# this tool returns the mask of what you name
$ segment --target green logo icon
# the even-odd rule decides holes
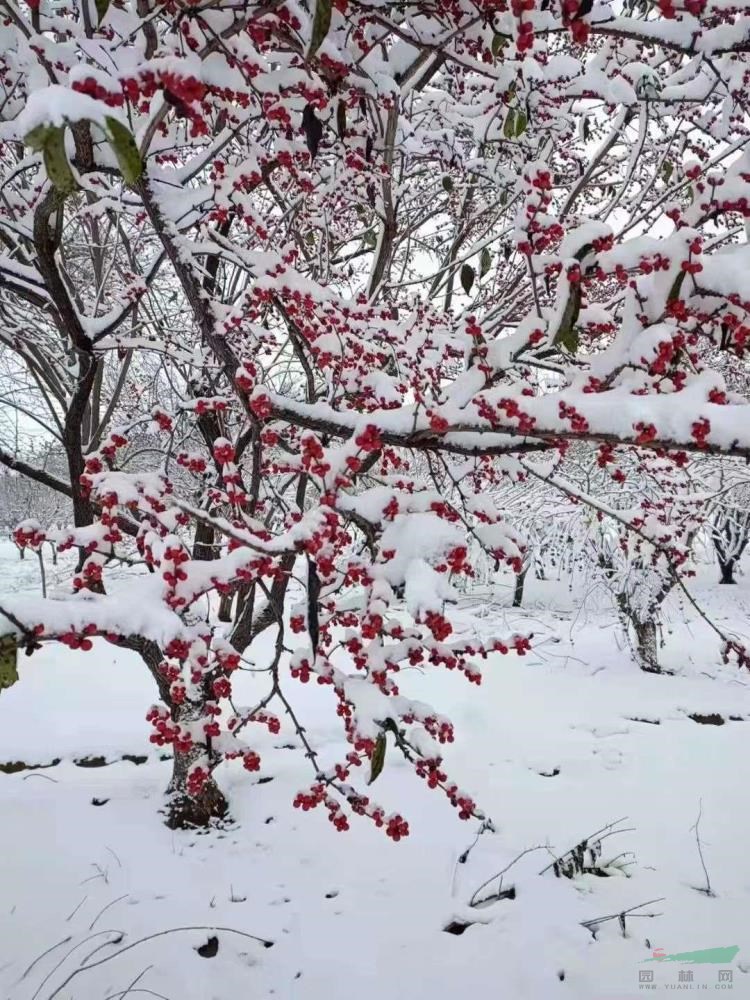
[[[739,951],[739,946],[730,946],[679,953],[667,954],[660,948],[654,950],[651,958],[643,960],[649,962],[680,962],[698,964],[727,964],[733,961]]]

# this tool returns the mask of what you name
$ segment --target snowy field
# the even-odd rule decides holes
[[[626,998],[690,988],[750,997],[750,806],[750,676],[719,664],[715,637],[677,598],[669,604],[663,676],[644,674],[632,662],[607,603],[554,582],[528,581],[526,608],[508,609],[509,592],[466,598],[459,620],[468,632],[535,631],[533,655],[495,657],[485,664],[481,689],[442,671],[421,679],[414,692],[454,719],[457,737],[447,759],[450,772],[492,818],[496,831],[481,834],[392,755],[375,789],[377,800],[408,818],[412,835],[398,844],[356,816],[348,833],[336,833],[323,812],[303,814],[291,806],[295,792],[311,783],[310,767],[287,733],[263,736],[261,776],[226,763],[217,776],[231,797],[232,823],[202,835],[168,831],[158,813],[171,767],[148,741],[147,709],[156,698],[150,678],[136,656],[99,644],[87,655],[50,645],[21,664],[20,682],[0,694],[0,765],[16,761],[35,768],[0,774],[0,997],[9,1000],[114,1000],[159,997],[174,1000],[383,1000],[449,1000],[464,996],[532,1000]],[[287,686],[323,759],[341,759],[343,736],[327,704],[332,692],[289,680]],[[726,627],[746,635],[750,586],[716,587],[711,566],[695,586],[701,602]],[[610,877],[585,874],[568,879],[543,868],[585,838],[616,820],[621,833],[605,838],[599,864]],[[39,591],[35,564],[3,544],[0,561],[6,587]],[[647,962],[657,948],[669,953],[738,946],[736,958],[725,965]],[[467,905],[482,884],[508,866],[502,886],[515,892],[483,907]],[[257,681],[247,674],[239,697],[250,704]],[[700,810],[698,834],[713,896],[709,894],[694,827]],[[80,759],[104,757],[108,766],[80,767]],[[495,879],[477,898],[498,888]]]

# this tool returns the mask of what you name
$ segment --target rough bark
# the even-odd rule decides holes
[[[528,570],[528,566],[526,566],[521,573],[516,575],[513,600],[512,606],[515,608],[522,606],[524,591],[525,581]]]
[[[636,653],[641,669],[647,672],[661,673],[661,668],[658,661],[658,637],[656,623],[652,620],[641,622],[633,619],[633,628],[636,640]]]
[[[204,828],[210,826],[213,821],[226,818],[228,811],[228,802],[213,778],[209,778],[198,795],[192,796],[187,793],[187,779],[189,771],[196,758],[201,754],[201,748],[186,754],[175,753],[173,764],[173,773],[167,791],[166,825],[171,829],[185,829]]]
[[[60,245],[65,197],[51,186],[34,213],[33,236],[37,257],[37,268],[55,308],[53,315],[64,342],[69,343],[79,366],[77,384],[65,415],[63,434],[63,444],[66,452],[76,528],[93,524],[93,509],[90,501],[81,488],[80,478],[85,470],[83,428],[100,362],[94,357],[90,339],[84,330],[59,271],[56,255]],[[75,133],[78,154],[86,151],[90,136],[87,131],[78,129]]]
[[[76,390],[72,398],[65,419],[63,442],[66,454],[72,495],[74,522],[76,528],[91,525],[94,520],[94,508],[88,495],[83,492],[80,481],[85,468],[84,443],[82,433],[83,419],[89,403],[99,364],[92,355],[79,355],[82,370]]]
[[[227,594],[222,594],[220,600],[217,615],[219,621],[227,623],[232,621],[232,607],[234,596],[234,592]]]
[[[199,747],[186,754],[175,753],[173,757],[172,774],[167,788],[166,825],[172,829],[182,829],[206,827],[214,821],[226,817],[229,803],[212,777],[207,781],[199,795],[190,797],[187,790],[187,780],[190,769],[204,749]],[[170,710],[173,721],[185,724],[192,721],[200,715],[200,705],[188,703],[176,706],[171,697],[169,684],[159,669],[163,658],[161,649],[156,643],[134,636],[123,641],[122,645],[138,653],[144,662],[156,683],[160,699]]]
[[[187,789],[187,783],[190,770],[197,760],[203,756],[204,749],[201,745],[184,754],[175,752],[173,760],[173,772],[167,791],[167,826],[172,829],[183,829],[209,826],[213,820],[225,818],[228,810],[227,801],[213,778],[208,778],[199,795],[189,795]],[[202,716],[200,705],[187,702],[172,708],[172,719],[178,723],[187,724]]]
[[[203,522],[198,522],[196,528],[193,546],[193,559],[200,561],[209,561],[215,557],[216,544],[215,543],[215,533],[212,526]]]

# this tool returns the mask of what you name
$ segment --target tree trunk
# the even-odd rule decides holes
[[[215,533],[212,526],[203,522],[199,522],[196,527],[193,549],[193,559],[197,561],[211,561],[215,556]]]
[[[746,511],[735,510],[723,511],[719,510],[714,516],[713,525],[712,539],[720,572],[719,584],[735,584],[734,572],[735,566],[739,563],[748,543],[750,532],[750,514]]]
[[[234,592],[227,594],[221,594],[217,616],[219,621],[227,623],[232,621],[232,605],[234,596]]]
[[[186,754],[174,753],[172,774],[167,790],[166,825],[172,829],[183,829],[209,826],[213,820],[225,817],[228,811],[228,804],[223,794],[211,777],[205,784],[199,796],[191,797],[186,790],[189,771],[195,762],[204,753],[205,747],[198,747]],[[171,697],[169,683],[159,668],[163,658],[161,648],[154,642],[133,636],[122,641],[121,645],[138,653],[154,679],[162,702],[169,708],[174,722],[186,724],[196,721],[201,715],[201,705],[193,703],[174,704]]]
[[[204,756],[205,748],[199,745],[187,753],[174,753],[172,777],[167,789],[167,814],[166,825],[172,829],[186,829],[209,826],[213,820],[224,818],[228,810],[228,805],[225,797],[213,779],[209,778],[198,795],[192,796],[188,794],[187,785],[188,774],[196,761]],[[201,713],[198,706],[186,703],[173,708],[173,718],[175,722],[190,723]]]
[[[516,575],[514,593],[512,605],[515,608],[521,607],[524,593],[525,578],[528,571],[528,566],[525,566],[521,573]]]
[[[636,638],[636,652],[641,669],[648,672],[660,673],[661,669],[658,662],[658,640],[656,624],[652,619],[645,622],[633,621],[633,626]]]
[[[99,363],[92,356],[79,354],[79,363],[83,370],[70,403],[65,419],[63,442],[66,454],[72,497],[74,525],[78,527],[86,527],[94,523],[94,509],[89,496],[82,487],[81,478],[85,470],[85,462],[82,429],[84,415],[86,411]],[[84,547],[78,547],[79,556],[76,571],[80,573],[88,555]],[[96,592],[102,592],[103,588],[100,582],[93,582],[90,589]]]
[[[204,828],[210,826],[213,820],[225,818],[228,810],[228,805],[225,797],[213,779],[209,778],[198,795],[190,796],[186,789],[187,773],[190,766],[188,754],[175,754],[173,775],[167,790],[167,812],[166,825],[171,829],[185,829]]]

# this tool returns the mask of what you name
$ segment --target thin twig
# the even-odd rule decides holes
[[[22,981],[41,960],[57,948],[71,941],[72,937],[70,935],[63,939],[56,944],[48,948],[33,960],[16,982]]]
[[[122,869],[122,864],[120,859],[116,852],[109,847],[105,845],[105,850],[112,855],[116,862],[119,868]]]
[[[553,861],[539,872],[540,876],[544,874],[558,862],[574,851],[582,842],[590,843],[598,838],[603,839],[600,835],[608,836],[614,833],[629,832],[626,830],[613,830],[618,824],[623,822],[629,817],[625,816],[617,820],[613,821],[605,826],[584,838],[558,857],[555,857]]]
[[[716,897],[712,889],[709,876],[705,862],[702,848],[702,844],[699,835],[699,825],[702,814],[702,799],[699,799],[699,810],[695,823],[690,829],[695,831],[695,835],[698,852],[700,860],[706,881],[706,888],[699,887],[698,891],[702,892],[709,897]]]
[[[494,897],[490,896],[477,900],[478,894],[497,878],[501,878],[501,883],[498,889],[498,895],[502,886],[502,876],[525,855],[534,851],[547,849],[547,845],[535,845],[524,850],[518,855],[503,869],[488,879],[477,888],[473,894],[469,902],[469,907],[473,907]]]
[[[87,894],[74,909],[66,918],[66,922],[69,922],[72,918],[78,911],[88,898]]]
[[[619,912],[590,920],[581,922],[581,925],[585,927],[594,933],[594,928],[601,923],[614,919],[619,919],[623,926],[626,915],[651,918],[662,915],[657,913],[639,914],[633,912],[645,906],[651,905],[657,902],[663,901],[666,897],[660,897],[645,902]]]
[[[100,910],[91,923],[89,927],[89,931],[93,930],[96,923],[106,910],[124,898],[128,898],[129,894],[124,894],[114,899],[107,904]]]
[[[157,993],[156,990],[149,990],[142,988],[136,990],[132,989],[128,989],[128,993],[145,993],[151,997],[156,997],[160,1000],[170,1000],[162,993]],[[117,993],[111,993],[103,999],[105,1000],[121,1000],[126,995],[121,992]],[[150,964],[149,969],[154,968]]]
[[[131,982],[127,989],[118,994],[117,994],[121,999],[125,997],[133,991],[136,985],[149,970],[153,968],[153,965],[149,965],[138,974]]]
[[[144,988],[130,989],[128,992],[132,994],[139,993],[145,994],[154,997],[158,998],[158,1000],[171,1000],[163,994],[149,989]],[[116,992],[105,997],[104,1000],[120,1000],[125,995],[121,992]]]
[[[72,971],[68,977],[48,996],[47,1000],[54,1000],[76,976],[83,972],[99,966],[146,942],[173,933],[195,931],[208,931],[230,933],[236,934],[259,942],[266,948],[272,947],[274,942],[233,928],[212,926],[195,925],[173,928],[147,935],[127,945],[116,952],[91,963],[82,966]]]
[[[94,938],[112,932],[110,931],[99,931],[88,936],[84,939],[76,943],[60,960],[44,978],[32,996],[31,1000],[35,1000],[45,985],[53,975],[76,950],[81,947]]]

